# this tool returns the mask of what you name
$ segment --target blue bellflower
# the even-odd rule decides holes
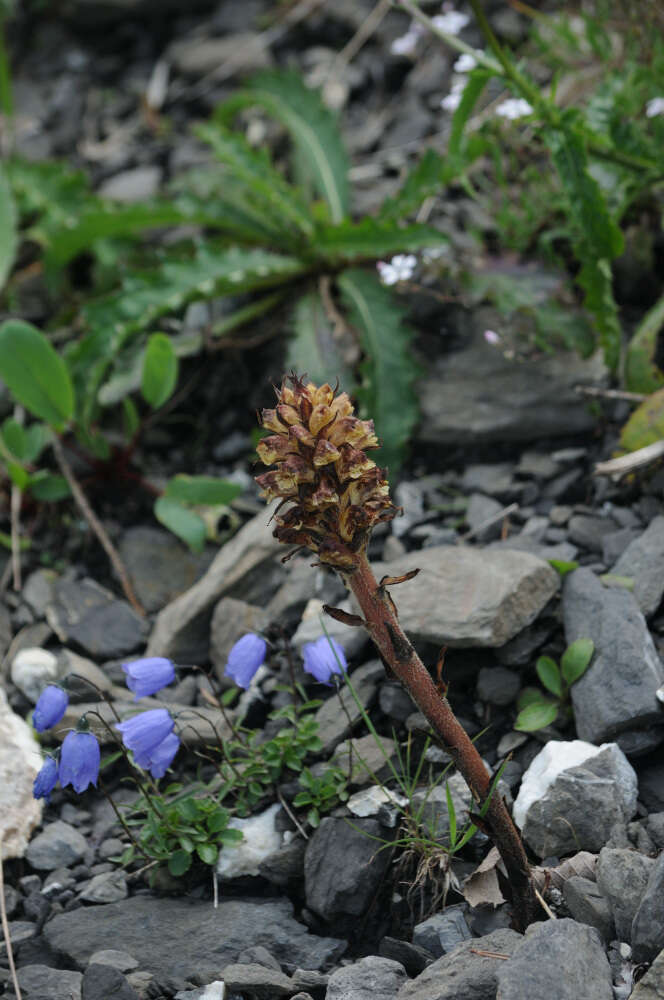
[[[304,670],[320,682],[329,685],[333,674],[341,674],[347,672],[347,664],[343,647],[335,640],[323,636],[314,642],[304,644],[302,651]]]
[[[71,784],[77,793],[81,793],[91,784],[96,786],[100,767],[100,747],[97,739],[91,732],[73,731],[67,734],[62,745],[60,760],[59,776],[62,787]]]
[[[161,657],[154,657],[141,659],[131,662],[123,663],[122,668],[126,675],[127,687],[135,693],[134,702],[142,697],[152,695],[171,683],[175,678],[175,669],[173,664],[169,659]]]
[[[230,651],[225,671],[226,675],[231,677],[238,686],[248,690],[252,679],[265,659],[267,648],[266,641],[254,633],[248,633],[239,639],[234,645]]]
[[[58,764],[55,758],[51,756],[46,756],[42,766],[33,784],[33,795],[35,799],[44,798],[48,804],[50,799],[50,795],[58,781],[59,773]]]
[[[56,685],[48,685],[41,693],[34,709],[32,722],[37,732],[42,732],[50,728],[61,720],[65,713],[69,702],[69,698],[66,692],[60,687]]]
[[[174,726],[174,720],[166,709],[153,709],[141,713],[121,723],[116,724],[115,728],[121,732],[124,745],[133,752],[137,757],[145,760],[150,758],[152,754],[173,730]]]
[[[147,753],[134,752],[135,763],[140,767],[150,772],[155,779],[162,778],[173,760],[180,746],[180,740],[175,732],[171,732],[153,749]]]

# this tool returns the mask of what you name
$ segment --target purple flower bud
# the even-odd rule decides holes
[[[62,719],[69,703],[69,698],[66,692],[60,687],[56,685],[48,685],[41,693],[34,709],[32,722],[37,732],[41,732],[52,727]]]
[[[174,720],[166,709],[153,709],[141,713],[121,723],[115,725],[115,728],[121,732],[124,744],[130,750],[144,758],[149,756],[174,729]]]
[[[126,676],[127,687],[135,693],[134,702],[142,697],[152,695],[171,683],[175,678],[175,669],[173,663],[168,659],[161,657],[154,657],[140,659],[135,661],[121,664]]]
[[[163,777],[166,771],[172,762],[180,746],[180,740],[175,732],[171,732],[153,749],[148,753],[133,752],[135,763],[140,767],[151,772],[152,776],[156,779]]]
[[[225,671],[226,675],[231,677],[238,686],[247,689],[252,679],[265,659],[268,644],[259,636],[253,633],[248,633],[238,640],[230,651]]]
[[[33,795],[35,799],[44,798],[47,803],[50,799],[50,795],[58,781],[58,764],[55,758],[51,756],[46,756],[43,764],[33,784]]]
[[[343,648],[336,640],[323,636],[314,642],[305,644],[302,650],[304,670],[321,683],[329,684],[332,674],[341,674],[347,672],[347,664]]]
[[[73,731],[68,733],[63,742],[61,751],[59,775],[62,787],[71,784],[77,793],[81,793],[91,784],[96,786],[100,767],[100,748],[97,738],[90,732]]]

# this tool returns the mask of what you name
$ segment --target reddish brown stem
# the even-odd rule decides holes
[[[366,556],[362,554],[358,559],[357,568],[347,576],[347,581],[363,611],[369,633],[386,663],[390,666],[448,749],[476,801],[483,804],[490,795],[491,778],[474,745],[454,715],[446,699],[438,692],[432,678],[399,625],[394,606],[386,590],[378,585]],[[493,793],[484,817],[506,868],[513,894],[513,915],[516,926],[522,932],[535,920],[538,907],[529,866],[521,839],[500,795]]]

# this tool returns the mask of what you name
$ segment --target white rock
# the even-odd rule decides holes
[[[401,806],[405,806],[409,800],[404,796],[394,791],[389,793],[382,787],[373,785],[366,789],[362,789],[351,796],[347,802],[347,807],[352,814],[358,817],[367,817],[376,815],[382,805],[395,803]]]
[[[32,796],[33,782],[42,764],[42,757],[29,725],[11,710],[3,691],[0,687],[0,839],[4,859],[23,856],[32,831],[41,821],[43,804]]]
[[[230,878],[247,875],[258,875],[259,864],[267,857],[274,853],[282,846],[283,834],[275,829],[275,816],[282,806],[274,804],[262,813],[246,818],[232,818],[227,826],[242,831],[244,839],[236,846],[223,847],[217,865],[217,872],[221,877]]]
[[[58,678],[58,661],[56,656],[50,651],[37,647],[31,647],[19,651],[14,658],[11,667],[11,678],[16,687],[35,705],[43,689]]]
[[[581,740],[568,741],[549,741],[535,758],[524,774],[519,792],[513,808],[513,817],[519,827],[523,828],[528,810],[533,803],[543,798],[549,788],[559,775],[570,768],[575,767],[597,754],[609,744],[604,744],[599,747]]]
[[[205,990],[200,999],[201,1000],[224,1000],[226,995],[224,982],[218,980],[206,986]]]

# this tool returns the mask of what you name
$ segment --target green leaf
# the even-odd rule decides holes
[[[463,157],[463,151],[462,146],[465,127],[473,111],[476,104],[492,74],[482,69],[476,69],[470,73],[459,104],[456,109],[453,116],[447,150],[450,163],[456,167],[457,171],[461,169]]]
[[[664,438],[664,387],[655,392],[636,408],[623,428],[620,437],[620,447],[630,453]]]
[[[582,676],[589,667],[594,651],[594,642],[588,638],[580,638],[572,643],[565,651],[561,659],[561,666],[562,676],[569,687]]]
[[[206,864],[212,866],[217,862],[219,852],[218,847],[212,844],[206,843],[197,845],[196,851],[201,861]]]
[[[551,724],[556,718],[558,714],[559,708],[557,704],[546,701],[541,701],[532,703],[520,711],[514,724],[514,729],[523,732],[532,732],[543,728]]]
[[[520,690],[517,700],[517,708],[520,710],[525,708],[535,702],[542,702],[542,693],[540,689],[535,687],[528,686]]]
[[[190,854],[194,851],[194,843],[191,838],[181,833],[178,838],[181,846],[183,850]]]
[[[71,491],[69,485],[64,477],[58,474],[51,474],[44,471],[32,477],[30,483],[30,492],[33,497],[39,501],[46,502],[56,502],[71,496]]]
[[[321,226],[317,229],[315,240],[316,250],[336,265],[367,259],[381,259],[402,252],[411,252],[426,248],[443,245],[449,242],[448,238],[433,227],[417,224],[413,224],[400,228],[391,223],[386,223],[367,217],[358,222],[345,221],[337,225]]]
[[[243,835],[241,830],[229,828],[222,831],[219,835],[218,840],[225,846],[233,846],[239,843],[243,840]]]
[[[230,814],[228,810],[224,808],[219,808],[207,818],[206,822],[207,830],[212,834],[218,833],[225,829],[230,819]]]
[[[171,854],[168,860],[168,869],[171,875],[178,877],[183,875],[190,868],[192,861],[191,855],[183,850],[178,850]]]
[[[385,200],[378,213],[378,219],[382,222],[398,221],[417,213],[426,199],[440,193],[446,181],[446,161],[432,149],[427,149],[408,175],[399,191],[392,198]]]
[[[177,382],[178,372],[178,361],[170,339],[166,333],[154,333],[149,338],[144,358],[141,389],[143,397],[153,409],[157,409],[163,405],[171,395]]]
[[[25,491],[29,485],[30,481],[30,474],[19,464],[11,462],[7,466],[7,470],[10,478],[13,484],[18,487],[20,491]]]
[[[4,286],[12,268],[18,247],[17,218],[16,208],[8,180],[1,163],[0,166],[0,292]]]
[[[8,418],[3,422],[2,429],[2,437],[4,445],[13,457],[20,461],[25,460],[26,440],[26,435],[24,427],[12,418]]]
[[[450,838],[450,844],[453,848],[457,839],[457,827],[456,812],[453,801],[448,782],[445,783],[446,802],[449,820]]]
[[[569,561],[554,559],[549,559],[548,561],[551,566],[558,572],[561,577],[563,577],[568,573],[579,567],[579,563],[574,561]]]
[[[242,493],[243,488],[239,485],[226,480],[207,476],[194,476],[183,474],[177,474],[167,483],[164,493],[165,498],[183,503],[198,505],[209,505],[228,504]]]
[[[377,432],[382,442],[378,460],[389,467],[391,473],[395,473],[403,459],[406,446],[419,415],[413,383],[419,371],[410,351],[411,332],[403,321],[403,312],[392,293],[379,282],[377,276],[360,270],[350,270],[343,273],[338,281],[343,301],[359,334],[365,357],[361,366],[362,386],[357,393],[365,412],[374,419]]]
[[[123,417],[123,429],[125,438],[129,441],[133,438],[140,425],[140,420],[137,408],[135,404],[131,398],[126,397],[122,399]]]
[[[292,319],[293,335],[288,342],[285,369],[305,372],[312,381],[318,384],[328,382],[333,385],[337,378],[347,391],[352,394],[355,380],[350,369],[345,362],[338,338],[335,336],[319,294],[312,291],[301,297],[295,305]]]
[[[35,416],[60,430],[72,419],[74,411],[74,392],[67,367],[46,337],[34,326],[21,320],[7,320],[0,327],[0,375],[16,399]]]
[[[315,829],[319,826],[321,817],[319,812],[316,807],[312,807],[307,814],[307,821],[311,827]]]
[[[592,249],[581,244],[574,247],[582,265],[576,280],[585,293],[584,305],[593,316],[597,325],[606,364],[612,372],[617,371],[619,365],[622,345],[622,331],[617,308],[613,294],[613,284],[610,264],[607,259],[600,259],[593,256]]]
[[[306,172],[315,189],[326,201],[333,222],[339,222],[348,215],[350,202],[348,182],[349,159],[343,145],[335,117],[323,104],[318,94],[306,87],[298,73],[288,71],[266,71],[256,75],[249,83],[249,89],[235,94],[216,109],[215,118],[226,123],[241,109],[259,105],[286,127],[293,140],[298,166]]]
[[[562,686],[559,668],[555,661],[550,657],[546,656],[542,656],[538,658],[536,665],[536,672],[541,682],[546,689],[557,697],[562,697]]]
[[[664,386],[664,370],[656,363],[655,358],[664,354],[660,345],[664,345],[664,294],[644,317],[630,341],[625,357],[625,384],[629,391],[646,394],[652,393]]]
[[[204,548],[206,537],[206,528],[205,523],[199,515],[172,499],[160,496],[155,502],[154,511],[156,518],[175,535],[180,538],[195,552],[201,552]]]

